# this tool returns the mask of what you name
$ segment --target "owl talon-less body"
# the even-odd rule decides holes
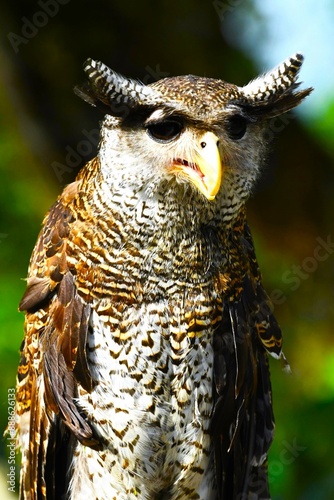
[[[267,475],[267,453],[273,437],[274,424],[267,353],[282,359],[282,336],[263,286],[243,208],[259,173],[266,146],[264,139],[269,119],[297,106],[312,90],[297,90],[297,77],[303,58],[298,53],[269,73],[242,88],[217,80],[192,76],[167,78],[148,86],[119,75],[100,62],[89,60],[84,65],[90,84],[76,91],[82,98],[106,111],[98,154],[80,172],[75,182],[66,187],[47,215],[31,259],[26,291],[19,308],[26,311],[25,338],[22,346],[17,389],[18,438],[22,453],[20,498],[25,499],[137,499],[158,500],[269,498]]]

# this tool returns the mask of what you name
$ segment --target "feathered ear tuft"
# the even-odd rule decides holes
[[[270,118],[285,113],[300,104],[302,100],[312,92],[314,88],[308,88],[304,90],[296,91],[300,84],[297,80],[300,69],[304,60],[303,55],[297,53],[284,61],[274,69],[255,79],[245,86],[239,89],[244,98],[243,106],[250,109],[250,113]]]
[[[162,102],[161,96],[153,89],[135,80],[123,76],[115,72],[101,62],[88,58],[84,64],[84,70],[88,77],[88,82],[82,86],[73,89],[77,95],[93,106],[101,107],[101,104],[108,113],[117,116],[124,115],[124,111],[141,106],[152,106]]]

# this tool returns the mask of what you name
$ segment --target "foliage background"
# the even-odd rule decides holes
[[[0,301],[0,428],[5,429],[8,416],[7,391],[14,386],[19,347],[23,333],[23,316],[17,312],[17,305],[24,290],[28,262],[43,216],[65,185],[73,180],[78,170],[96,152],[96,132],[100,115],[72,94],[72,87],[83,80],[82,63],[89,56],[103,61],[117,71],[149,82],[163,76],[190,73],[220,78],[243,85],[259,72],[259,61],[254,44],[240,43],[245,31],[261,33],[256,42],[260,45],[269,29],[268,20],[262,16],[259,1],[236,0],[216,1],[187,0],[137,1],[22,0],[1,5],[0,86],[0,255],[1,260]],[[293,369],[291,377],[283,373],[279,363],[271,362],[277,428],[275,441],[270,454],[270,476],[273,499],[334,499],[334,462],[333,458],[334,424],[334,406],[333,279],[334,272],[333,249],[330,245],[317,252],[319,242],[334,239],[333,226],[334,174],[333,169],[334,97],[328,93],[323,108],[314,106],[314,112],[291,115],[286,123],[276,123],[273,128],[274,144],[255,194],[249,203],[249,217],[267,290],[276,298],[275,311],[285,334],[285,352]],[[8,469],[5,438],[0,451],[1,475],[4,483]],[[285,32],[285,47],[289,47],[274,64],[298,50]],[[333,78],[331,67],[323,60],[324,73],[316,75],[319,82]],[[302,26],[306,34],[319,21],[316,6],[311,24]],[[333,2],[325,2],[333,22]],[[280,2],[273,2],[278,19],[280,10]],[[5,483],[0,495],[4,500],[8,494]],[[316,104],[317,90],[308,100]],[[307,80],[304,84],[316,86],[316,82]],[[323,57],[319,47],[318,60]],[[275,131],[282,128],[279,138]]]

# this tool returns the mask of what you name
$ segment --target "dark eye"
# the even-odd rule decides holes
[[[158,122],[147,126],[147,130],[150,136],[155,140],[159,142],[168,142],[174,139],[181,133],[183,126],[179,121],[173,120],[163,120],[165,121]]]
[[[238,140],[242,138],[245,134],[247,129],[248,121],[245,117],[244,117],[240,115],[236,114],[229,117],[226,128],[228,134],[230,138],[234,140]]]

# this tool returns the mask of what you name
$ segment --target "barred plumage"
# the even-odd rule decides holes
[[[77,91],[91,104],[101,104],[107,113],[102,126],[98,156],[84,167],[73,184],[67,186],[47,215],[31,260],[26,291],[19,308],[26,311],[26,331],[18,373],[17,404],[19,442],[22,450],[21,499],[68,498],[188,500],[195,499],[269,498],[267,479],[267,455],[274,429],[267,353],[283,359],[281,334],[263,285],[243,207],[258,175],[265,150],[264,136],[269,118],[295,107],[312,89],[295,92],[297,74],[303,58],[297,55],[263,78],[243,88],[212,79],[189,76],[164,79],[148,87],[113,73],[104,64],[89,60],[84,64],[91,84]]]

